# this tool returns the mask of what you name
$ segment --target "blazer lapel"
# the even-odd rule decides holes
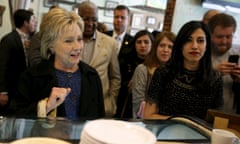
[[[96,40],[95,44],[92,58],[90,62],[90,65],[93,65],[96,59],[97,61],[99,57],[98,56],[100,53],[101,52],[100,49],[102,45],[101,42],[103,41],[103,37],[97,32],[96,33]]]

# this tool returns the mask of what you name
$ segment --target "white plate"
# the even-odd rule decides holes
[[[87,134],[87,137],[97,141],[101,141],[102,143],[121,144],[155,144],[156,142],[156,136],[151,132],[145,128],[142,127],[125,121],[115,120],[107,120],[101,119],[99,120],[94,120],[87,123],[86,124],[83,130],[86,137]],[[84,138],[84,136],[80,138]]]
[[[71,144],[67,142],[62,140],[52,138],[40,137],[33,137],[29,138],[25,138],[14,141],[9,144]]]

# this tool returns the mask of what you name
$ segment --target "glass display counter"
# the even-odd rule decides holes
[[[44,119],[36,118],[38,119],[32,118],[22,118],[0,117],[0,143],[8,143],[17,139],[29,137],[48,137],[55,138],[78,144],[80,140],[81,132],[84,126],[89,120],[69,121],[62,118],[48,118]],[[174,143],[178,142],[183,143],[210,143],[210,136],[211,128],[203,124],[187,118],[181,118],[176,117],[168,120],[128,120],[128,122],[138,125],[147,129],[151,131],[156,137],[159,143],[163,142],[170,143]]]

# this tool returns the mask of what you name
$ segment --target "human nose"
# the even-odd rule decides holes
[[[192,44],[192,49],[197,49],[198,45],[198,42],[197,41],[193,41]]]
[[[76,49],[82,49],[83,47],[83,41],[82,40],[80,41],[75,41],[73,45],[73,48]]]
[[[162,47],[163,51],[167,52],[168,51],[171,49],[169,47],[171,46],[166,45]]]
[[[228,40],[228,38],[227,37],[223,37],[222,39],[222,43],[226,44]]]
[[[141,47],[147,47],[149,45],[145,42],[141,42]]]
[[[140,45],[143,46],[146,44],[143,42],[141,42]]]

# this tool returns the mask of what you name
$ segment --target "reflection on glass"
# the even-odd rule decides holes
[[[79,142],[81,134],[83,127],[89,120],[75,121],[70,121],[63,119],[35,119],[13,118],[8,118],[2,117],[4,118],[0,118],[0,142],[10,142],[17,139],[28,137],[49,137],[56,138],[71,142]],[[202,132],[193,127],[181,122],[172,120],[160,121],[135,121],[137,120],[129,122],[139,126],[144,127],[148,129],[156,135],[158,141],[173,141],[196,142],[209,142],[210,140],[209,136],[205,136]]]

